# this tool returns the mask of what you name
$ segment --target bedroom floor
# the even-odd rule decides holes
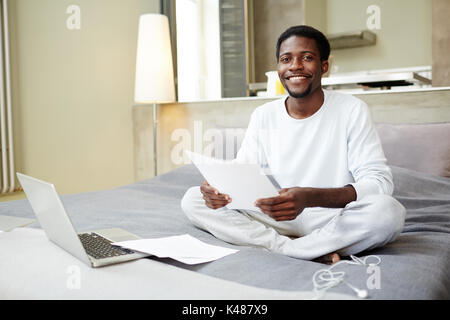
[[[0,202],[5,202],[9,201],[25,199],[26,197],[26,196],[23,191],[16,191],[16,192],[5,194],[0,195]]]

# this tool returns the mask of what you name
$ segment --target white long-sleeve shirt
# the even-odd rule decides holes
[[[287,112],[285,105],[286,97],[267,103],[259,107],[253,112],[245,135],[235,161],[257,163],[271,173],[282,188],[295,187],[338,188],[350,184],[355,188],[358,200],[369,194],[392,194],[393,190],[392,174],[386,163],[386,159],[377,133],[372,122],[367,105],[359,99],[347,94],[324,90],[324,102],[320,109],[310,117],[303,119],[292,118]]]

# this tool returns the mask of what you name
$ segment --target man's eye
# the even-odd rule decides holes
[[[289,58],[287,57],[282,57],[281,59],[280,57],[280,62],[288,62],[289,60]]]
[[[308,55],[309,56],[305,56],[304,55],[303,60],[308,61],[314,60],[313,59],[313,57]]]

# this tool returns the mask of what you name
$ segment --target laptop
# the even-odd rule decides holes
[[[35,214],[41,226],[44,230],[48,238],[57,245],[91,267],[98,267],[139,259],[150,255],[110,245],[113,242],[141,239],[137,236],[120,228],[103,229],[85,232],[78,234],[65,210],[53,184],[19,173],[16,174],[21,184]]]

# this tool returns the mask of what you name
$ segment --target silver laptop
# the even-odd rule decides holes
[[[139,239],[139,237],[120,228],[104,229],[86,232],[77,234],[69,217],[66,212],[53,184],[48,183],[20,173],[16,173],[33,210],[41,226],[50,240],[80,260],[92,267],[97,267],[114,264],[137,259],[145,257],[150,255],[132,251],[111,245],[110,243],[122,241]]]

